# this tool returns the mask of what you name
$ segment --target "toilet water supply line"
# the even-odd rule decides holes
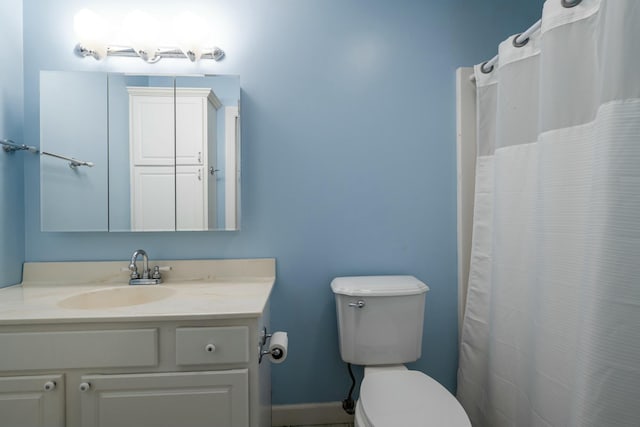
[[[348,370],[352,383],[350,390],[346,399],[342,401],[342,406],[347,414],[352,415],[355,413],[355,403],[352,397],[353,392],[356,384],[356,380],[352,371],[351,363],[347,363]]]

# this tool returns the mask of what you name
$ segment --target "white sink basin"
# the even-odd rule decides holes
[[[80,309],[103,309],[139,305],[162,300],[174,294],[176,290],[156,285],[140,285],[138,286],[133,286],[110,288],[86,292],[68,297],[60,301],[57,305],[63,308]]]

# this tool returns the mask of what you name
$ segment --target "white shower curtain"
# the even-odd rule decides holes
[[[513,36],[499,46],[499,64],[488,74],[476,65],[478,150],[472,251],[468,295],[463,325],[458,378],[458,397],[476,427],[576,426],[581,427],[640,426],[640,0],[584,0],[574,7],[564,7],[559,0],[548,0],[543,7],[542,27],[523,48],[513,46]]]

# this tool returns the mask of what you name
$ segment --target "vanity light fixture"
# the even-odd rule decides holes
[[[74,16],[74,30],[77,37],[81,44],[78,44],[78,47],[82,46],[81,48],[85,56],[90,55],[97,59],[101,59],[105,57],[107,53],[107,41],[109,37],[107,23],[98,14],[88,9],[83,9]]]
[[[123,22],[123,37],[126,41],[126,45],[112,44],[108,41],[113,37],[105,20],[94,12],[84,8],[74,16],[74,30],[79,41],[75,48],[75,53],[82,57],[91,56],[98,60],[103,59],[107,56],[138,57],[149,63],[155,63],[164,57],[171,58],[187,58],[193,62],[203,59],[212,59],[218,62],[225,56],[225,52],[220,48],[207,46],[207,28],[205,20],[189,11],[178,15],[173,24],[173,34],[174,42],[167,46],[159,45],[162,24],[146,13],[138,10],[132,12],[126,16]]]
[[[176,17],[173,23],[173,34],[177,45],[184,54],[193,62],[199,60],[203,53],[203,46],[205,46],[207,36],[206,23],[203,18],[190,12],[184,12]]]
[[[158,55],[159,51],[158,41],[160,33],[160,23],[150,15],[139,10],[135,10],[124,17],[123,28],[124,35],[135,52],[145,61],[151,63],[157,62],[160,58]]]

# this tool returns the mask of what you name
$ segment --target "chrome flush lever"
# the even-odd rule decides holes
[[[356,302],[352,302],[347,305],[350,307],[359,308],[363,308],[366,305],[364,300],[359,300]]]

